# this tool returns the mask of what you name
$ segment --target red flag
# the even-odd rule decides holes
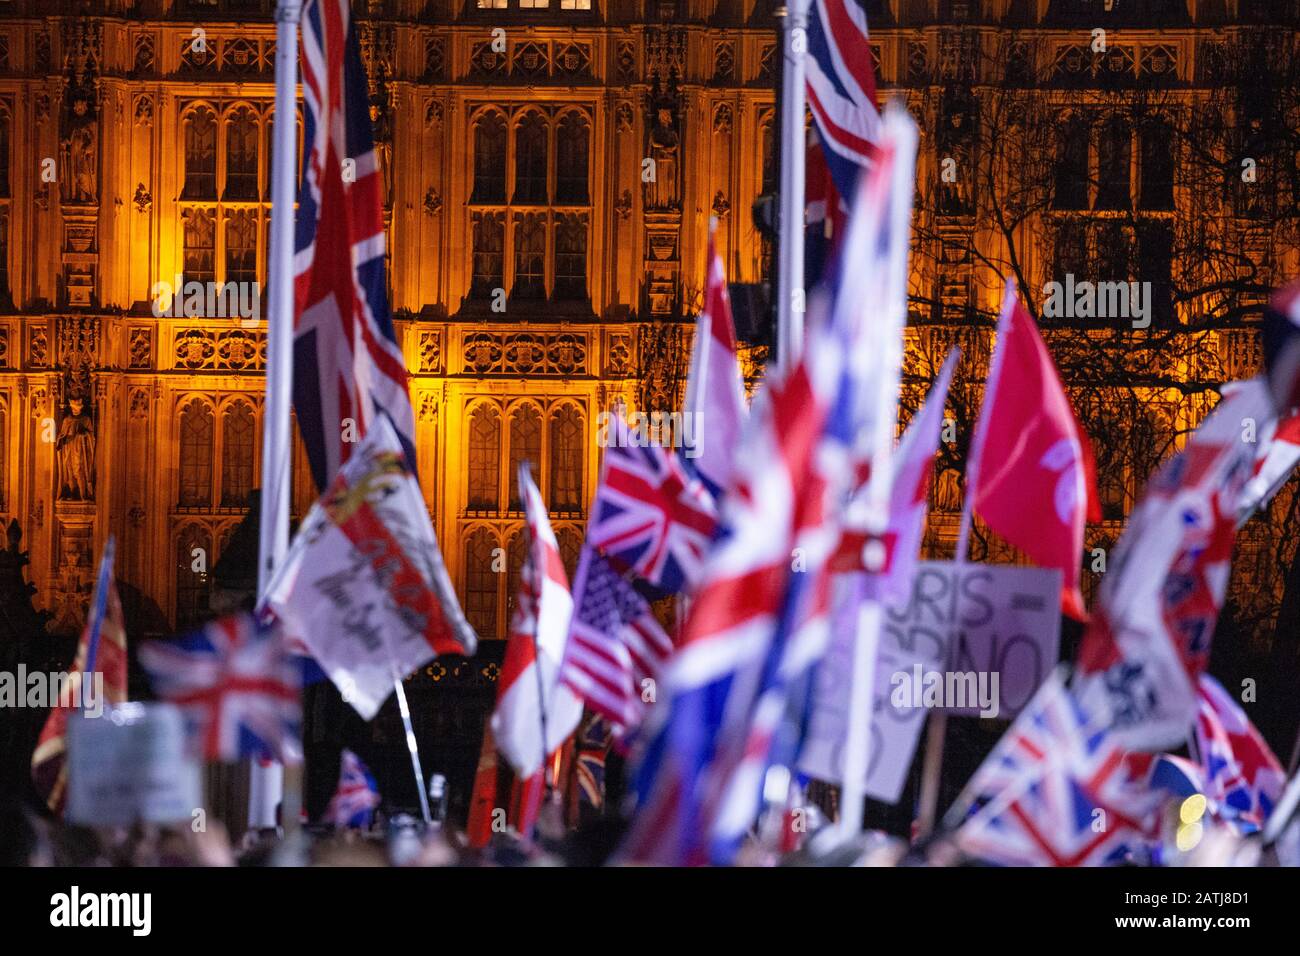
[[[122,609],[113,574],[114,542],[111,536],[106,543],[88,619],[80,639],[76,660],[71,674],[69,699],[52,702],[52,709],[42,730],[31,760],[33,782],[53,812],[61,817],[66,799],[67,768],[66,757],[66,735],[69,716],[87,702],[83,685],[94,682],[94,674],[102,675],[102,704],[120,704],[127,700],[127,651]]]
[[[1091,450],[1086,436],[1079,426],[1050,355],[1028,311],[1019,300],[1013,281],[1008,283],[999,321],[996,347],[980,417],[972,445],[970,466],[972,507],[990,527],[1041,566],[1063,570],[1062,608],[1071,618],[1087,619],[1079,589],[1081,551],[1086,520],[1100,518]]]

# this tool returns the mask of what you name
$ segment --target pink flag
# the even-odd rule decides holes
[[[519,466],[519,487],[524,500],[531,547],[521,573],[520,593],[512,620],[491,728],[498,748],[521,778],[531,777],[541,769],[547,757],[574,731],[582,715],[582,702],[558,679],[573,610],[573,601],[555,537],[527,462]]]
[[[733,458],[747,414],[742,378],[736,354],[736,337],[723,264],[717,255],[711,223],[708,247],[707,274],[704,308],[698,318],[685,400],[684,413],[695,416],[696,446],[685,450],[685,456],[715,495],[728,486],[731,476]]]
[[[967,491],[973,508],[991,528],[1041,566],[1063,570],[1062,610],[1080,620],[1086,618],[1079,586],[1082,543],[1086,521],[1100,519],[1090,446],[1076,419],[1050,355],[1030,315],[1019,300],[1014,283],[1008,282],[998,326],[996,348],[967,469],[973,484]]]

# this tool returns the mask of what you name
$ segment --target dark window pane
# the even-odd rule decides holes
[[[513,203],[546,203],[548,198],[547,182],[548,164],[547,127],[540,114],[530,112],[520,121],[515,134],[515,187]]]
[[[481,203],[499,203],[505,201],[506,165],[506,121],[500,114],[492,113],[481,118],[475,126],[474,153],[474,187],[470,202]]]

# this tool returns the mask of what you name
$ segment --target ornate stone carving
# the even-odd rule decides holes
[[[140,213],[146,213],[152,204],[152,195],[145,187],[142,182],[137,185],[133,198],[133,202]]]
[[[588,374],[588,339],[584,332],[527,332],[509,333],[475,332],[465,336],[463,348],[465,371],[476,374],[503,374],[537,376],[547,375],[567,376]]]
[[[202,329],[189,329],[177,334],[174,352],[176,366],[193,370],[228,370],[237,371],[264,368],[266,343],[265,333],[238,329],[220,332]]]
[[[132,328],[129,333],[129,344],[128,367],[132,369],[146,369],[152,366],[152,330],[147,328]]]
[[[419,364],[419,372],[440,372],[442,368],[442,332],[438,330],[422,330],[419,334],[418,342]]]

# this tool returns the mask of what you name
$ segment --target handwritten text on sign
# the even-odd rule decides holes
[[[1056,665],[1059,653],[1061,575],[1059,570],[1001,565],[943,562],[919,563],[907,606],[886,608],[884,631],[903,649],[945,660],[948,673],[998,674],[998,718],[1008,719],[1017,714]],[[972,717],[979,713],[978,706],[948,707],[949,713]]]

